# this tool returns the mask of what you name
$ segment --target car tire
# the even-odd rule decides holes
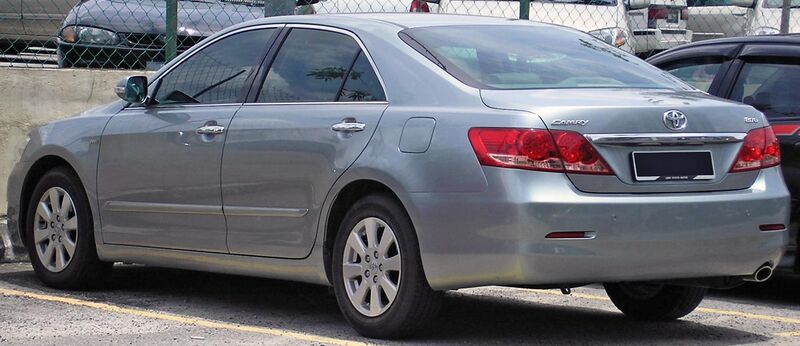
[[[394,339],[412,335],[427,327],[440,309],[442,293],[431,289],[424,274],[415,230],[406,212],[393,197],[381,194],[368,196],[355,203],[347,213],[336,236],[332,262],[332,275],[334,290],[341,312],[357,332],[363,336],[382,339]],[[367,235],[369,229],[374,229],[374,236]],[[354,243],[358,238],[362,243]],[[391,299],[392,291],[396,292]]]
[[[609,297],[616,307],[628,317],[641,320],[663,321],[679,319],[689,314],[701,303],[707,290],[706,288],[657,284],[641,282],[643,283],[607,283],[603,285]]]
[[[78,177],[72,170],[65,167],[58,167],[47,172],[39,181],[33,191],[28,208],[26,223],[26,245],[35,273],[44,284],[51,287],[63,289],[77,289],[98,286],[111,271],[113,263],[102,262],[98,258],[95,242],[93,220],[88,199]]]

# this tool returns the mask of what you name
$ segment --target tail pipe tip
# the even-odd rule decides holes
[[[747,276],[742,280],[752,282],[764,282],[771,278],[773,271],[772,267],[768,265],[763,265],[751,275]]]

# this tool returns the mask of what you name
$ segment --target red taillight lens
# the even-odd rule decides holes
[[[684,8],[681,10],[681,14],[680,19],[683,20],[688,20],[689,14],[688,8]]]
[[[651,7],[648,11],[648,19],[667,19],[669,11],[668,8],[664,7]]]
[[[427,3],[427,1],[423,0],[412,0],[409,10],[409,12],[430,12],[430,9]]]
[[[780,164],[780,155],[779,142],[771,127],[765,127],[749,131],[745,138],[736,160],[730,171],[733,173],[754,170],[776,166]]]
[[[580,134],[568,131],[551,131],[535,129],[482,128],[472,128],[469,132],[468,136],[475,152],[482,165],[545,171],[590,174],[612,174],[609,168],[589,142]]]

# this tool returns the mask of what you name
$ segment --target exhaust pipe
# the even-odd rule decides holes
[[[771,277],[773,273],[773,269],[767,265],[763,265],[751,275],[743,277],[743,281],[753,282],[757,282],[759,283],[767,281]]]

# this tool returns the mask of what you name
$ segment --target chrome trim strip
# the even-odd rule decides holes
[[[588,134],[584,135],[590,142],[601,145],[683,145],[702,144],[725,143],[734,143],[743,141],[747,133],[635,133],[633,134]]]
[[[182,204],[160,203],[134,202],[114,201],[109,201],[104,204],[104,209],[111,212],[156,213],[180,214],[211,215],[223,215],[222,207],[218,205],[202,205]]]
[[[308,209],[302,208],[274,208],[252,207],[224,207],[224,215],[229,216],[256,217],[285,217],[298,218],[303,217],[308,213]]]
[[[246,107],[252,106],[279,105],[356,105],[361,104],[382,105],[386,105],[389,103],[386,101],[344,101],[340,102],[330,101],[311,101],[309,102],[285,102],[263,103],[246,103],[241,106]]]

